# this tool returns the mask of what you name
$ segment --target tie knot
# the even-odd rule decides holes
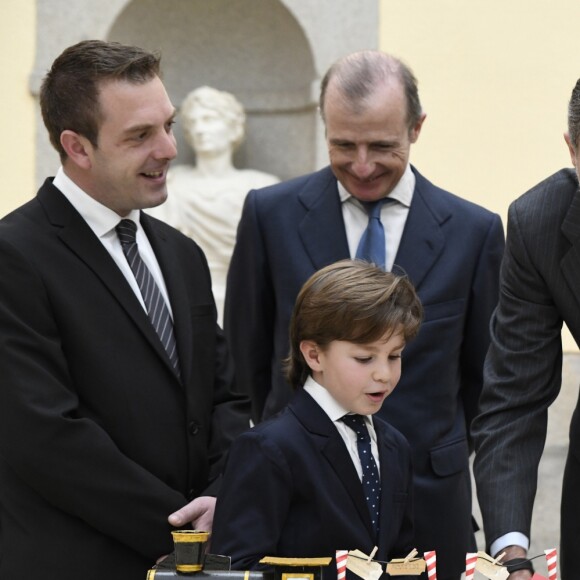
[[[365,419],[362,415],[356,414],[347,414],[349,415],[344,415],[341,419],[344,423],[354,430],[357,435],[362,438],[369,438],[368,430],[366,424]]]
[[[120,241],[122,245],[132,244],[136,243],[136,236],[137,226],[133,220],[127,219],[122,219],[115,228]]]
[[[375,201],[367,202],[360,202],[370,218],[380,219],[380,215],[382,207],[386,202],[393,201],[386,197]]]

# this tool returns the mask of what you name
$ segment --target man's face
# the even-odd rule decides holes
[[[354,109],[343,97],[331,81],[325,97],[326,138],[331,166],[334,174],[351,195],[362,201],[373,201],[389,195],[403,175],[409,160],[410,146],[417,140],[424,118],[424,114],[415,127],[410,130],[407,123],[407,107],[403,88],[399,82],[393,82],[379,86],[362,104],[360,110]]]
[[[154,207],[164,202],[167,197],[166,177],[170,162],[177,154],[172,126],[174,121],[175,110],[160,79],[156,77],[146,83],[136,84],[125,81],[111,81],[102,85],[99,96],[100,105],[103,119],[98,133],[97,148],[87,143],[86,148],[90,163],[83,186],[89,195],[123,217],[132,210]]]

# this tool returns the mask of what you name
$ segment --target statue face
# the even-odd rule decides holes
[[[232,123],[217,111],[199,106],[191,112],[186,129],[189,139],[196,153],[221,153],[225,151],[232,151],[232,145],[236,136],[235,132],[235,128]]]

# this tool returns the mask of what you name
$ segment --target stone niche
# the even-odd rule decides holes
[[[148,0],[102,0],[98,3],[88,0],[37,0],[37,42],[35,68],[31,75],[31,90],[37,98],[42,77],[54,59],[64,48],[83,39],[100,38],[138,45],[162,53],[163,78],[171,98],[177,108],[189,91],[201,85],[207,85],[233,93],[244,105],[247,116],[246,137],[235,158],[236,167],[257,169],[286,179],[314,170],[327,164],[323,128],[316,111],[320,80],[332,62],[343,55],[356,50],[378,48],[378,0]],[[58,157],[50,145],[38,112],[36,171],[39,185],[47,175],[54,175],[59,163]],[[178,120],[176,131],[179,153],[176,163],[194,163],[193,154],[184,141]]]

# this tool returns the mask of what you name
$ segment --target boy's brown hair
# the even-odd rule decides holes
[[[407,277],[392,274],[364,261],[342,260],[319,270],[306,281],[297,297],[290,324],[290,353],[285,362],[287,378],[293,388],[302,387],[311,371],[300,351],[300,343],[304,340],[312,340],[323,349],[332,341],[339,340],[362,344],[375,341],[400,330],[407,341],[415,337],[419,330],[423,314],[422,306],[413,286]]]

